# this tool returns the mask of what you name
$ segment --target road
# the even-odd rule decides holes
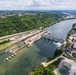
[[[53,63],[60,58],[64,58],[62,55],[48,62],[42,62],[42,64],[45,68],[46,67],[51,64]]]
[[[14,34],[1,37],[0,36],[0,40],[5,39],[12,37],[23,34],[25,34],[32,31],[37,30],[35,29],[33,30],[27,31]]]

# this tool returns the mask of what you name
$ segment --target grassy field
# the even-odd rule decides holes
[[[73,26],[73,29],[76,30],[76,22]]]
[[[72,55],[76,60],[76,53],[73,53]]]
[[[1,50],[7,47],[12,41],[10,41],[6,43],[0,45],[0,50]]]

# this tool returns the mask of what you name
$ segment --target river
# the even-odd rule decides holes
[[[4,51],[6,50],[0,51],[0,75],[28,75],[29,72],[34,70],[36,66],[40,65],[42,61],[43,62],[44,61],[49,57],[53,55],[55,51],[58,47],[58,45],[54,43],[46,41],[42,39],[39,40],[33,44],[30,48],[26,48],[26,47],[17,52],[17,55],[13,58],[7,62],[6,63],[5,58],[9,56],[11,54],[7,53],[5,55]],[[66,38],[68,33],[72,27],[73,24],[76,23],[76,19],[70,19],[72,20],[68,20],[62,21],[53,25],[54,26],[51,26],[45,29],[45,31],[50,31],[52,32],[51,35],[52,36],[59,38],[67,39]],[[24,44],[22,40],[21,42],[17,44],[19,47],[23,45]]]

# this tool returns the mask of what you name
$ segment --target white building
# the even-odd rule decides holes
[[[76,75],[76,65],[72,65],[74,66],[71,66],[71,68],[69,72],[71,73],[68,75]]]
[[[69,40],[72,40],[74,38],[71,36],[70,35]]]
[[[76,42],[74,42],[73,48],[75,48],[76,50]]]

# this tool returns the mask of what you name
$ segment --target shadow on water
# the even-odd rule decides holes
[[[38,52],[40,56],[48,58],[48,57],[52,56],[57,48],[57,46],[51,41],[45,40],[42,38],[36,42],[35,43],[36,47],[38,47],[39,51]]]
[[[5,54],[5,52],[1,52],[0,55],[0,56]]]
[[[0,56],[4,55],[5,53],[5,49],[1,51],[0,52]]]

